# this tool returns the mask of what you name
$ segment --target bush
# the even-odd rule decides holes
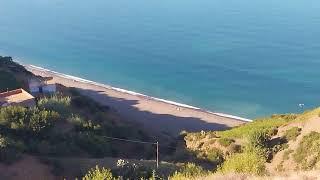
[[[94,169],[93,167],[90,171],[89,169],[88,173],[81,179],[86,180],[114,180],[117,178],[114,178],[110,170],[109,169],[105,169],[103,166],[103,168],[99,168],[97,165]]]
[[[180,171],[177,171],[174,173],[175,174],[168,179],[173,180],[183,180],[196,179],[194,178],[204,176],[208,174],[208,172],[203,169],[203,168],[192,163],[189,163],[185,165]]]
[[[10,129],[27,131],[37,133],[39,133],[45,129],[50,128],[52,125],[54,120],[55,120],[60,116],[56,113],[51,111],[44,110],[40,110],[37,108],[28,109],[23,107],[15,106],[9,106],[0,109],[0,124],[9,128]]]
[[[148,179],[156,175],[154,171],[151,167],[145,166],[142,164],[128,163],[130,162],[120,159],[117,162],[117,169],[115,170],[115,174],[122,179]]]
[[[270,140],[270,136],[269,136],[267,131],[265,130],[257,130],[255,131],[251,131],[253,132],[249,133],[248,138],[248,142],[250,146],[255,147],[259,147],[266,148],[267,146],[268,141]]]
[[[260,175],[265,173],[265,162],[264,158],[263,158],[254,152],[246,152],[239,154],[235,154],[228,159],[224,162],[219,170],[223,173],[244,173],[251,174]]]
[[[286,131],[284,135],[284,137],[287,141],[291,141],[291,140],[295,141],[297,137],[301,134],[301,128],[295,127],[292,128],[287,130]]]
[[[64,117],[67,117],[70,112],[71,97],[65,97],[55,94],[57,95],[53,95],[50,97],[45,97],[38,100],[38,107],[41,109],[51,110],[57,112]]]
[[[102,128],[101,125],[98,124],[93,122],[90,120],[86,120],[77,115],[72,114],[71,117],[70,116],[67,120],[71,123],[74,124],[77,131],[90,130],[98,130]]]
[[[223,157],[223,153],[220,149],[216,148],[215,148],[208,150],[207,155],[207,159],[211,161],[212,162],[216,163],[217,165],[222,163],[224,159]]]
[[[225,147],[231,146],[230,145],[234,142],[236,142],[232,139],[228,138],[222,138],[218,139],[219,144]]]
[[[245,152],[255,153],[257,155],[261,158],[265,160],[269,159],[270,155],[271,155],[271,151],[268,147],[268,143],[270,139],[270,136],[269,136],[267,131],[265,130],[255,130],[257,131],[253,131],[248,135],[247,140],[248,138],[248,142],[246,145],[244,149]]]
[[[293,155],[293,158],[296,163],[299,164],[301,169],[306,170],[310,170],[314,168],[315,168],[315,166],[320,160],[320,133],[316,132],[311,132],[311,133],[303,137],[296,151]]]
[[[75,137],[75,141],[78,146],[83,150],[90,154],[94,157],[99,157],[112,156],[113,154],[112,149],[111,142],[106,140],[104,137],[96,135],[92,133],[88,132],[85,132],[81,133],[81,132]]]

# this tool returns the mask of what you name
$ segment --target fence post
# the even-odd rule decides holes
[[[156,144],[157,148],[156,146],[157,151],[156,149],[157,153],[156,155],[157,157],[156,156],[157,169],[159,168],[159,144],[157,141]]]

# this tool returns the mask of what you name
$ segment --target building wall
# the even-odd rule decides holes
[[[46,85],[42,87],[44,93],[55,93],[56,91],[56,85],[54,84],[49,84],[51,85]]]
[[[37,86],[29,86],[29,91],[32,93],[38,93],[39,91],[39,87]]]

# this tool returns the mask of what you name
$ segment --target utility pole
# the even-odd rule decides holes
[[[156,151],[156,156],[157,170],[159,167],[159,144],[160,143],[156,142],[156,149],[157,153]]]

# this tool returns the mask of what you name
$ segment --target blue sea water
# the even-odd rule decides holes
[[[134,1],[116,0],[93,0],[89,1],[73,0],[0,0],[0,52],[15,57],[20,61],[122,88],[211,110],[252,118],[278,113],[299,112],[298,103],[304,103],[306,108],[312,108],[320,105],[320,0],[303,1],[295,0],[272,0],[264,1],[242,0],[163,0],[159,1],[141,0]]]

